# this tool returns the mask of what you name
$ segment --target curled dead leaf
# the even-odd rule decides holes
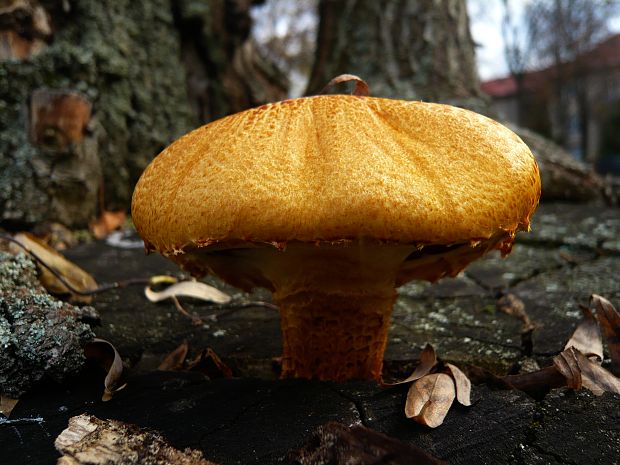
[[[584,307],[582,310],[584,318],[578,326],[565,346],[564,350],[573,347],[578,350],[587,357],[596,357],[600,363],[603,359],[603,348],[601,332],[595,317],[590,308]]]
[[[527,332],[534,329],[534,325],[531,321],[526,311],[524,302],[518,297],[512,293],[508,293],[499,298],[496,304],[498,310],[508,315],[518,318],[523,323],[522,332]]]
[[[606,392],[611,392],[620,394],[620,379],[616,378],[613,374],[603,368],[597,363],[595,363],[574,347],[570,347],[558,356],[554,358],[554,364],[563,375],[566,376],[568,387],[577,390],[583,387],[589,390],[594,394],[599,396]]]
[[[28,233],[18,233],[13,238],[27,250],[33,253],[48,266],[56,271],[73,288],[78,291],[86,292],[97,288],[97,283],[91,275],[67,259],[55,250],[34,236]],[[69,294],[72,301],[83,303],[90,303],[92,300],[92,295],[83,295],[72,292],[49,270],[43,266],[37,260],[37,265],[40,271],[40,279],[42,284],[50,293],[60,295]],[[11,248],[16,251],[18,246],[12,244]]]
[[[166,356],[157,369],[161,371],[179,371],[183,370],[185,360],[187,356],[188,352],[188,341],[183,341],[178,347]]]
[[[434,428],[442,424],[456,396],[455,385],[453,380],[449,375],[442,373],[437,373],[424,376],[413,383],[408,392],[405,410],[406,417],[414,419],[418,423]]]
[[[408,383],[419,379],[431,372],[437,363],[437,357],[434,348],[429,344],[427,344],[420,355],[420,363],[416,367],[410,376],[405,379],[404,380],[392,383],[382,383],[386,386],[391,386]]]
[[[188,365],[188,371],[197,371],[207,375],[210,379],[229,378],[233,376],[232,371],[210,347],[209,349],[204,350],[192,361]]]
[[[204,349],[192,360],[187,363],[186,361],[188,353],[188,345],[187,341],[183,341],[175,350],[168,354],[158,368],[158,370],[167,371],[190,371],[203,373],[211,379],[226,378],[232,378],[232,371],[211,348]]]
[[[111,399],[115,393],[124,388],[127,384],[122,384],[123,364],[121,356],[113,345],[106,340],[95,338],[84,347],[85,358],[96,362],[105,369],[107,373],[104,382],[104,392],[102,398],[103,402]]]
[[[368,96],[370,92],[368,84],[364,80],[359,77],[355,75],[349,74],[342,74],[330,80],[330,81],[323,89],[320,93],[324,93],[328,88],[341,83],[351,81],[355,81],[355,88],[352,95],[361,96]]]
[[[591,297],[590,306],[596,310],[596,316],[606,341],[612,362],[610,367],[610,371],[617,376],[620,376],[620,315],[612,304],[605,298],[594,293]]]
[[[566,378],[567,387],[576,390],[580,390],[582,387],[582,379],[579,367],[576,359],[574,355],[575,349],[571,347],[562,352],[557,356],[553,360],[554,365],[559,372]]]
[[[229,303],[232,297],[215,288],[204,283],[196,281],[183,281],[178,282],[159,292],[152,290],[151,286],[145,287],[145,294],[148,300],[152,302],[157,302],[174,297],[189,297],[205,301],[223,304]]]
[[[452,377],[454,381],[456,392],[456,398],[458,402],[465,406],[471,406],[471,383],[468,377],[457,367],[449,363],[446,363],[446,368],[449,373]]]

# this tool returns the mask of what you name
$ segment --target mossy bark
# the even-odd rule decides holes
[[[82,316],[93,311],[90,307],[79,308],[58,300],[47,293],[39,283],[34,262],[24,254],[13,255],[0,251],[0,394],[15,398],[19,397],[30,389],[45,377],[60,382],[77,373],[83,365],[85,360],[82,347],[94,337],[90,327],[81,320]]]
[[[108,209],[127,209],[135,182],[148,162],[173,140],[203,122],[286,94],[286,88],[275,71],[249,55],[250,2],[147,0],[32,0],[10,2],[0,10],[0,45],[12,44],[8,51],[0,46],[0,223],[21,226],[47,220],[59,221],[70,226],[83,227],[98,214],[99,204]],[[57,139],[66,136],[63,125],[72,109],[52,106],[42,110],[47,123],[34,134],[32,126],[38,110],[32,108],[32,96],[37,91],[81,96],[92,108],[79,138],[59,145]],[[243,70],[254,67],[263,71],[261,80],[251,81]]]

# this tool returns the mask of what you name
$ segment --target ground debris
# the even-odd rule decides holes
[[[611,362],[610,371],[617,376],[620,376],[620,315],[611,303],[606,299],[598,295],[592,294],[590,306],[595,309],[597,318],[606,340],[610,354]]]
[[[181,451],[171,446],[157,433],[140,429],[136,426],[113,420],[101,420],[91,415],[80,415],[69,420],[69,426],[56,438],[55,446],[63,455],[58,461],[58,465],[84,465],[88,464],[127,465],[162,465],[167,464],[190,465],[215,465],[205,459],[200,451],[188,449]]]
[[[87,359],[93,361],[98,362],[101,367],[106,371],[106,376],[104,380],[104,392],[102,397],[102,401],[108,401],[113,397],[115,393],[123,389],[127,385],[122,382],[124,368],[122,359],[116,348],[109,342],[103,339],[95,338],[84,346],[84,353]]]
[[[442,424],[455,398],[464,406],[471,406],[471,383],[467,376],[459,368],[454,365],[438,360],[435,350],[432,345],[427,344],[420,356],[420,362],[411,375],[404,380],[392,383],[382,383],[387,387],[401,384],[412,383],[409,389],[405,406],[405,415],[418,423],[434,428]]]
[[[42,285],[51,293],[55,295],[69,295],[71,302],[76,303],[88,304],[92,302],[92,295],[82,293],[97,288],[97,283],[91,275],[67,259],[61,254],[41,240],[28,233],[18,233],[13,238],[14,242],[9,247],[15,253],[24,250],[38,260],[39,278]],[[52,270],[63,278],[61,279],[52,272]],[[16,244],[21,244],[19,248]]]
[[[95,336],[88,325],[80,321],[80,312],[70,304],[55,299],[46,292],[38,281],[35,263],[27,256],[21,253],[16,255],[0,252],[0,393],[13,398],[18,398],[45,376],[60,382],[80,370],[85,361],[82,346]]]
[[[233,374],[231,369],[226,365],[212,348],[207,348],[202,350],[191,360],[188,359],[189,347],[187,341],[183,341],[176,349],[166,356],[159,366],[157,370],[166,371],[177,371],[198,372],[202,373],[211,379],[228,378],[232,378]]]
[[[378,465],[385,464],[398,465],[402,464],[439,465],[448,463],[436,458],[418,447],[404,443],[362,426],[353,426],[349,428],[339,423],[331,422],[318,428],[300,450],[290,453],[283,463],[287,465],[337,465],[341,464],[362,465]]]
[[[603,346],[600,325],[605,333],[612,356],[612,363],[617,360],[616,353],[617,335],[620,330],[620,317],[611,302],[593,293],[591,300],[591,308],[582,308],[584,318],[572,334],[563,351],[553,358],[553,365],[533,372],[499,377],[479,367],[470,367],[468,371],[471,378],[477,383],[484,383],[500,389],[520,389],[535,398],[543,398],[552,388],[566,387],[576,391],[586,388],[598,397],[606,392],[620,394],[620,379],[600,365],[603,359]],[[597,310],[598,322],[591,309]]]

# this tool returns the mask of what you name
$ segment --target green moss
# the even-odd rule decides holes
[[[170,0],[85,0],[72,3],[72,10],[65,16],[53,18],[57,28],[51,45],[29,60],[0,62],[0,194],[0,220],[13,220],[30,223],[62,216],[63,202],[78,205],[85,200],[78,194],[51,205],[50,199],[62,187],[52,174],[59,164],[57,157],[31,145],[28,135],[28,102],[33,91],[39,88],[78,90],[93,103],[93,132],[88,136],[96,142],[95,147],[102,166],[106,199],[111,207],[128,205],[133,184],[148,161],[170,142],[184,133],[195,124],[191,119],[183,68],[180,63],[180,47],[172,16]],[[96,202],[83,206],[84,214],[64,215],[65,221],[84,226],[96,207]],[[98,185],[99,179],[95,178],[88,181]],[[72,160],[63,160],[61,164],[69,165]]]

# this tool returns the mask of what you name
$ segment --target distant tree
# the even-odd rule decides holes
[[[253,8],[252,13],[254,20],[253,35],[262,54],[277,65],[282,70],[288,74],[290,85],[290,94],[294,97],[300,96],[304,92],[312,67],[316,45],[316,36],[318,20],[317,0],[270,0]]]
[[[605,0],[536,0],[527,5],[525,16],[534,63],[538,68],[549,67],[552,73],[553,92],[556,103],[552,109],[555,130],[554,139],[562,145],[566,145],[569,126],[575,123],[570,121],[569,105],[573,102],[577,105],[578,122],[581,134],[581,151],[586,154],[589,138],[587,123],[589,118],[588,91],[588,81],[589,63],[587,59],[587,52],[593,49],[595,45],[609,35],[608,18],[618,9],[618,3]]]
[[[338,74],[347,73],[357,74],[368,82],[373,95],[448,102],[480,109],[484,106],[479,87],[473,41],[470,34],[466,3],[462,0],[387,0],[379,2],[374,0],[320,0],[319,5],[319,25],[315,61],[306,93],[313,94],[319,92],[327,82]]]
[[[526,72],[530,70],[534,58],[532,52],[533,38],[531,33],[533,29],[519,17],[514,8],[514,1],[507,0],[503,0],[502,36],[504,44],[504,55],[510,74],[515,81],[516,87],[517,109],[517,123],[522,126],[525,125],[525,78]],[[536,18],[531,18],[532,22]]]

